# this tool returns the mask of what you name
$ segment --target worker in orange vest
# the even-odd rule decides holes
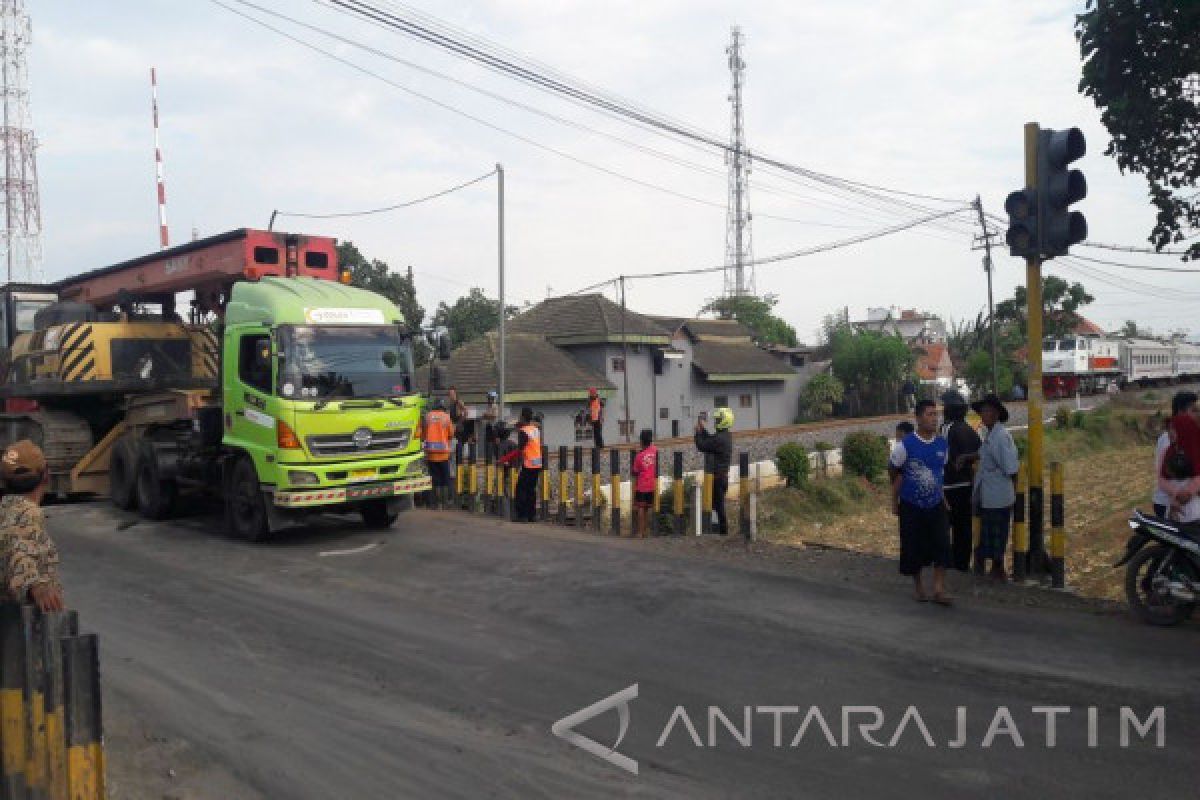
[[[604,448],[603,435],[604,402],[599,398],[597,388],[589,388],[589,398],[587,406],[588,419],[593,428],[594,442],[594,446],[598,449]]]
[[[441,508],[449,505],[450,497],[450,459],[454,430],[454,426],[450,416],[445,410],[444,402],[438,398],[423,419],[421,432],[426,460],[432,483],[430,508]]]
[[[542,441],[541,431],[534,419],[532,408],[526,407],[521,410],[518,427],[517,447],[507,455],[499,459],[501,464],[519,462],[521,470],[518,477],[514,507],[514,517],[516,522],[534,522],[536,518],[537,490],[543,464]]]

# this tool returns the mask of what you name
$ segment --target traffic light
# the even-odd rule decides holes
[[[1066,255],[1070,246],[1083,241],[1087,236],[1087,222],[1082,212],[1068,210],[1070,205],[1087,197],[1087,186],[1083,173],[1076,169],[1067,169],[1068,165],[1083,156],[1086,151],[1085,138],[1080,129],[1075,127],[1063,130],[1042,129],[1038,132],[1037,171],[1038,230],[1040,234],[1040,255],[1044,258]]]
[[[1013,191],[1005,200],[1005,209],[1009,216],[1010,223],[1006,235],[1006,242],[1009,246],[1011,255],[1017,257],[1039,257],[1039,249],[1037,195],[1036,191],[1031,189]]]

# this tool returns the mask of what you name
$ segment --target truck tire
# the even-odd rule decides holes
[[[115,507],[127,511],[134,510],[137,506],[137,458],[133,440],[128,436],[122,436],[115,443],[111,454],[109,471],[110,497]]]
[[[149,441],[142,440],[137,448],[136,471],[136,503],[143,517],[152,520],[160,520],[168,518],[174,509],[177,493],[177,487],[174,481],[162,479],[155,449]]]
[[[399,511],[389,504],[386,499],[375,499],[364,502],[361,506],[360,511],[364,524],[370,528],[386,528],[391,527],[398,517]]]
[[[253,542],[261,542],[269,537],[270,531],[264,497],[253,462],[249,458],[240,457],[234,463],[227,482],[224,500],[227,529],[231,536]]]

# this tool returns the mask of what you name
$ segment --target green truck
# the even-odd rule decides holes
[[[32,332],[20,333],[1,394],[3,439],[32,438],[45,448],[59,494],[107,493],[117,506],[156,520],[171,516],[185,496],[216,494],[222,499],[228,531],[255,542],[316,512],[357,512],[368,526],[390,526],[414,494],[431,488],[419,438],[423,401],[416,391],[411,330],[394,304],[376,293],[347,285],[348,275],[337,270],[334,240],[242,229],[74,277],[52,287],[59,298],[42,310]],[[188,322],[175,313],[176,295],[187,290],[194,296]],[[436,369],[430,383],[436,388],[441,374]]]

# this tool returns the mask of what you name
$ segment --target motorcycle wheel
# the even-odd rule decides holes
[[[1125,579],[1126,595],[1132,609],[1146,623],[1159,626],[1173,626],[1181,623],[1191,616],[1195,607],[1195,602],[1184,602],[1171,597],[1166,587],[1155,587],[1155,581],[1188,579],[1194,586],[1200,584],[1200,576],[1190,561],[1178,554],[1164,574],[1158,575],[1161,562],[1173,551],[1161,545],[1155,545],[1142,549],[1127,565]]]

